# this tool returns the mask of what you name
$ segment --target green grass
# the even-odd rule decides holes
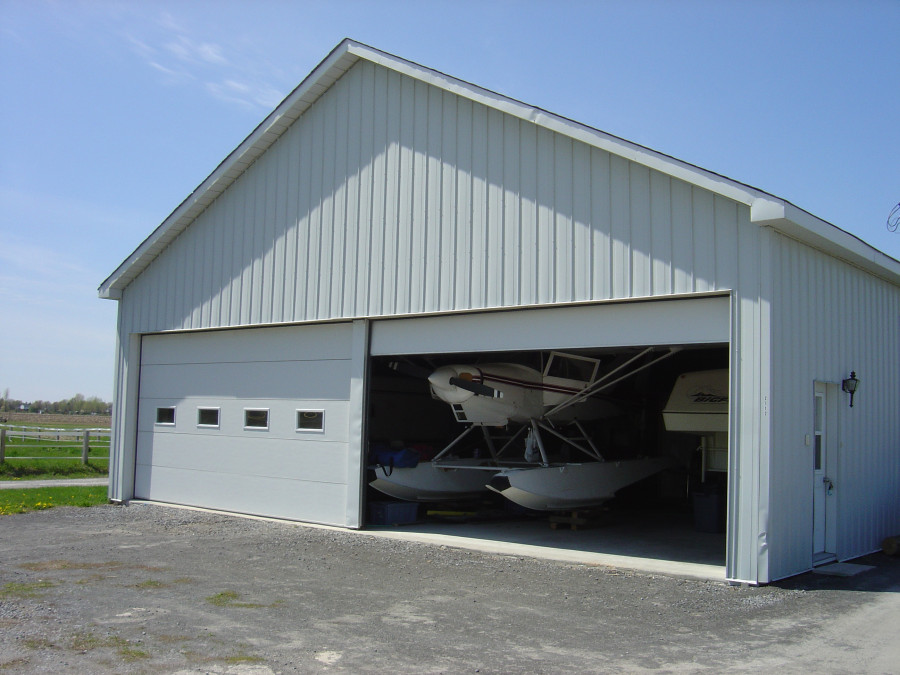
[[[14,431],[9,431],[4,463],[0,463],[0,480],[28,480],[66,478],[102,477],[108,475],[110,450],[108,437],[92,437],[88,464],[82,464],[80,460],[82,453],[82,441],[64,437],[57,441],[50,432],[50,438],[17,438]],[[60,425],[60,428],[68,427],[79,428],[75,425]],[[31,430],[39,430],[41,427],[26,427]]]
[[[42,591],[53,586],[53,582],[41,580],[33,583],[19,583],[11,582],[6,584],[0,588],[0,599],[21,598],[28,598],[39,597],[43,594]]]
[[[108,503],[107,486],[78,486],[76,487],[63,487],[8,489],[0,490],[0,516],[52,508],[58,506],[71,506],[88,507]]]
[[[221,607],[252,608],[262,608],[267,606],[262,604],[243,602],[239,602],[240,594],[232,590],[227,590],[206,598],[207,602],[216,606]]]

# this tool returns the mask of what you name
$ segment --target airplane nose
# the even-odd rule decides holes
[[[465,373],[461,373],[459,368],[452,366],[442,366],[434,371],[428,378],[432,391],[436,397],[451,405],[456,404],[461,404],[475,395],[472,392],[462,389],[450,383],[451,378],[461,377]]]
[[[435,370],[427,379],[430,384],[435,387],[444,389],[450,387],[449,378],[457,376],[456,370],[449,366],[444,366]]]

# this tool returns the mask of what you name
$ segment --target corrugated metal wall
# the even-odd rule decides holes
[[[734,288],[742,264],[737,243],[740,225],[753,232],[747,207],[558,134],[369,63],[358,63],[124,291],[127,328],[133,332],[245,325],[650,296]]]
[[[120,306],[119,390],[134,391],[126,376],[128,335],[145,332],[538,305],[735,290],[732,309],[734,400],[741,402],[733,417],[732,523],[729,539],[730,579],[765,580],[767,551],[759,512],[768,486],[768,419],[764,411],[768,393],[768,320],[762,296],[765,285],[766,231],[751,223],[749,207],[502,112],[363,61],[340,79],[124,291]],[[128,497],[128,467],[116,465],[115,494]],[[125,429],[126,418],[116,417],[117,430]],[[128,431],[117,431],[127,443]]]
[[[771,485],[771,571],[773,579],[805,571],[812,565],[812,448],[805,444],[805,435],[813,433],[813,381],[838,383],[854,369],[861,383],[852,410],[848,394],[838,394],[838,465],[833,476],[838,500],[837,553],[840,560],[855,557],[879,548],[882,537],[900,532],[900,322],[900,288],[784,236],[778,235],[773,262],[775,278],[773,306],[773,429]]]

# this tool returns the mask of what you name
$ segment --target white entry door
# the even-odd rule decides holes
[[[834,425],[830,403],[834,395],[829,396],[829,389],[834,388],[824,383],[816,383],[814,397],[814,428],[812,465],[813,491],[813,565],[819,564],[835,559],[834,545],[835,539],[834,521],[835,515],[835,497],[836,487],[834,479],[834,471],[836,463],[834,437]]]

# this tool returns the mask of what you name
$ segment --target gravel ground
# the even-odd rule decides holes
[[[61,508],[0,518],[0,673],[210,673],[234,675],[270,675],[274,673],[482,673],[757,672],[774,668],[786,672],[895,672],[900,659],[896,633],[900,620],[900,560],[877,554],[860,561],[876,568],[850,579],[808,574],[780,584],[756,588],[641,574],[605,567],[564,564],[372,537],[361,534],[133,503],[130,507]]]

